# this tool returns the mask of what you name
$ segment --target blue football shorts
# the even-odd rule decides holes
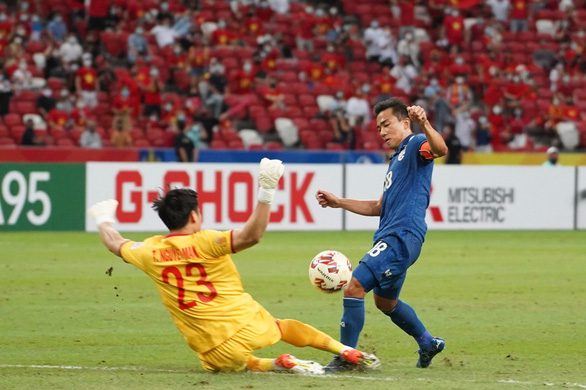
[[[361,259],[359,264],[353,273],[353,277],[358,280],[366,292],[372,291],[378,296],[389,299],[398,299],[404,282],[407,270],[417,259],[421,251],[422,242],[412,234],[408,233],[404,233],[399,236],[394,235],[386,237],[382,240],[377,241],[369,252]]]

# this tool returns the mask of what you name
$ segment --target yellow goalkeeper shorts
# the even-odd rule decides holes
[[[265,348],[275,344],[281,339],[281,333],[274,317],[265,309],[259,305],[260,309],[255,315],[250,323],[244,327],[228,340],[211,350],[198,354],[203,367],[206,371],[213,372],[243,371],[246,367],[248,361],[254,350]]]

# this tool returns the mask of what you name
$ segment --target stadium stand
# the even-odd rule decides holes
[[[474,151],[479,122],[489,122],[491,150],[543,150],[552,145],[568,150],[586,147],[586,0],[552,1],[525,0],[505,1],[460,0],[423,2],[410,0],[325,0],[321,1],[213,0],[90,0],[87,10],[82,0],[18,1],[0,5],[0,50],[3,54],[0,96],[0,144],[13,147],[21,142],[25,115],[35,114],[35,130],[44,129],[47,146],[78,146],[81,133],[90,120],[95,122],[107,148],[111,132],[120,126],[129,133],[136,147],[172,147],[177,118],[186,116],[188,126],[197,125],[205,129],[202,143],[213,149],[279,149],[286,148],[340,150],[348,149],[384,150],[371,117],[352,113],[353,102],[365,100],[370,105],[393,96],[424,106],[436,129],[441,132],[447,121],[454,122],[463,146]],[[345,118],[351,129],[353,143],[340,138],[338,118]],[[48,107],[38,103],[42,95],[48,97]]]

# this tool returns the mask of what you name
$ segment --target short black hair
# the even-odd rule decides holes
[[[188,188],[182,188],[178,189],[171,189],[165,194],[160,196],[154,200],[152,207],[157,213],[169,230],[176,230],[182,228],[187,225],[191,211],[197,211],[199,206],[197,192]]]
[[[397,98],[390,98],[376,104],[373,109],[376,118],[379,113],[388,109],[392,109],[393,115],[400,121],[404,119],[409,117],[407,109],[407,105],[401,100]]]

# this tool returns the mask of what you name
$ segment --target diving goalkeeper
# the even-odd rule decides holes
[[[163,302],[189,346],[197,353],[205,370],[210,372],[229,371],[284,371],[303,374],[323,374],[323,367],[315,362],[298,359],[288,354],[284,354],[274,359],[258,358],[253,355],[253,351],[270,346],[281,340],[298,347],[309,346],[341,356],[349,363],[365,369],[374,369],[381,366],[376,356],[345,346],[317,329],[298,321],[289,319],[277,320],[248,294],[244,292],[239,274],[230,255],[253,246],[261,240],[269,221],[271,204],[278,182],[284,171],[282,161],[263,158],[260,163],[258,201],[256,207],[243,228],[226,231],[201,230],[202,220],[196,192],[186,188],[170,190],[154,201],[153,207],[170,232],[167,236],[155,236],[138,243],[124,238],[112,226],[118,202],[112,199],[99,202],[89,208],[88,212],[98,226],[102,242],[111,252],[140,269],[153,279],[160,293]]]

